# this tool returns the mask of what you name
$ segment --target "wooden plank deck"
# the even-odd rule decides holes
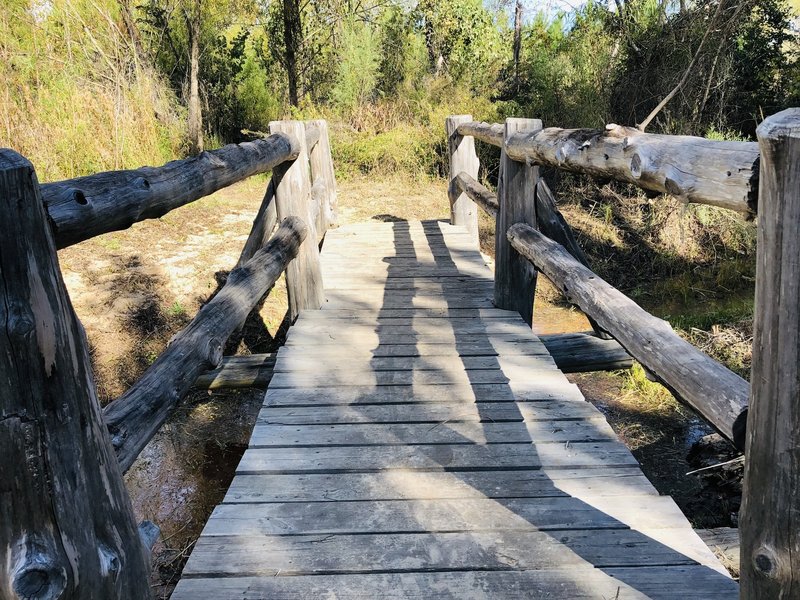
[[[223,503],[215,509],[185,568],[173,599],[343,599],[676,598],[736,598],[739,589],[669,497],[659,496],[602,416],[556,367],[544,346],[517,315],[492,308],[492,274],[464,229],[437,222],[375,223],[348,226],[328,232],[322,255],[327,302],[321,311],[302,313],[281,350],[253,435]]]

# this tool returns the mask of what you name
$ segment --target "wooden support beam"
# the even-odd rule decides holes
[[[472,121],[472,115],[459,115],[447,117],[445,124],[449,151],[449,179],[452,189],[452,183],[459,174],[463,172],[473,179],[477,179],[479,168],[479,160],[476,153],[474,140],[473,136],[463,136],[458,131],[458,124]],[[472,236],[477,244],[479,235],[478,228],[478,211],[474,202],[463,192],[450,201],[451,211],[451,224],[465,227]]]
[[[588,268],[591,268],[587,257],[578,243],[571,228],[562,214],[558,209],[554,196],[544,180],[540,179],[536,189],[536,213],[539,229],[548,237],[565,247],[571,255]],[[594,320],[591,316],[587,317],[597,337],[606,340],[613,339]]]
[[[576,372],[605,371],[631,368],[633,364],[633,359],[617,341],[612,339],[602,339],[590,332],[568,333],[545,335],[538,335],[560,370],[567,373]]]
[[[322,238],[328,228],[335,227],[338,223],[338,209],[337,192],[334,168],[331,151],[327,120],[314,120],[305,123],[307,136],[316,130],[317,142],[308,146],[312,185],[312,193],[320,209],[317,221],[318,238]],[[319,189],[314,194],[314,188]]]
[[[265,245],[269,239],[277,223],[277,211],[275,199],[275,187],[274,180],[271,178],[269,182],[263,199],[253,223],[250,233],[244,245],[236,266],[239,266],[245,263],[253,257],[257,251]]]
[[[127,470],[141,451],[166,420],[179,401],[186,395],[201,373],[220,364],[225,342],[232,332],[243,323],[250,312],[272,286],[298,251],[308,232],[306,225],[298,217],[287,217],[270,240],[250,261],[230,272],[226,283],[213,299],[203,306],[190,324],[175,336],[167,348],[128,391],[105,408],[104,415],[122,470]]]
[[[761,152],[759,205],[760,209],[758,234],[752,375],[751,408],[748,425],[742,508],[740,513],[741,551],[741,599],[794,598],[800,596],[800,524],[798,499],[800,495],[800,239],[796,233],[800,224],[800,109],[794,107],[767,118],[756,130]]]
[[[56,250],[33,165],[12,150],[0,150],[0,319],[0,500],[0,596],[7,599],[106,598],[111,600],[149,598],[149,560],[134,518],[133,510],[100,413],[84,331],[73,310],[60,271]]]
[[[228,145],[220,149],[201,153],[196,157],[170,162],[161,167],[144,167],[133,170],[109,172],[42,185],[42,192],[54,232],[56,245],[60,249],[105,233],[125,229],[142,220],[161,217],[170,211],[253,175],[270,171],[277,165],[297,157],[300,151],[299,144],[287,135],[278,134],[250,142]]]
[[[508,238],[517,250],[540,269],[569,300],[595,319],[602,328],[607,331],[637,360],[680,399],[696,410],[739,448],[743,448],[746,422],[749,386],[746,381],[677,335],[668,323],[648,313],[571,256],[563,247],[527,225],[517,224],[509,229]]]
[[[460,172],[455,178],[451,180],[448,190],[448,195],[450,200],[451,206],[462,193],[468,197],[492,217],[496,218],[499,208],[497,196],[465,172]]]
[[[495,285],[494,302],[498,308],[518,311],[524,320],[530,325],[533,318],[533,306],[536,283],[536,270],[511,245],[507,236],[508,228],[515,224],[522,223],[537,227],[535,191],[539,178],[538,167],[515,161],[502,148],[501,153],[498,195],[499,210],[496,220],[495,245]],[[504,138],[507,139],[520,132],[528,132],[540,130],[543,123],[538,119],[522,119],[510,118],[506,120]]]
[[[278,219],[284,219],[290,216],[299,216],[308,226],[309,232],[300,248],[296,259],[291,262],[286,271],[286,280],[289,303],[289,320],[294,321],[302,310],[309,309],[315,310],[320,308],[324,301],[324,293],[319,254],[318,237],[316,227],[316,212],[312,211],[311,200],[311,186],[308,155],[305,145],[304,124],[299,121],[275,121],[270,123],[270,133],[282,133],[298,140],[302,140],[297,158],[274,169],[275,191]]]
[[[503,144],[504,124],[493,124],[482,122],[464,122],[459,124],[458,129],[458,134],[462,136],[470,136],[481,141],[501,148]]]
[[[547,128],[540,131],[517,133],[506,140],[505,149],[509,157],[518,161],[531,161],[537,164],[604,178],[611,178],[635,184],[644,189],[660,193],[668,193],[684,201],[717,206],[748,214],[756,214],[759,151],[757,143],[718,141],[698,137],[649,134],[627,127],[608,125],[605,130]]]
[[[194,387],[205,389],[236,388],[266,388],[271,380],[276,358],[276,353],[224,357],[217,368],[201,373],[195,382]]]

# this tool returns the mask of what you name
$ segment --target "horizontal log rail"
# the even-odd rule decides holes
[[[451,204],[456,200],[461,193],[465,194],[489,215],[493,218],[497,217],[499,206],[496,195],[486,188],[465,172],[461,172],[451,181],[448,193]]]
[[[651,192],[670,194],[685,202],[707,204],[732,210],[751,216],[757,212],[759,148],[756,142],[720,141],[691,136],[679,136],[643,133],[636,129],[617,125],[608,125],[604,130],[547,128],[539,131],[513,134],[504,144],[508,156],[517,161],[525,161],[578,173],[631,183]],[[465,123],[457,129],[461,135],[470,135],[497,146],[502,145],[502,136],[496,136],[502,126],[483,123]]]
[[[499,147],[503,146],[504,124],[493,124],[482,122],[467,122],[459,125],[457,129],[458,134],[462,136],[471,136],[485,143]]]
[[[233,144],[186,159],[170,162],[160,167],[144,167],[132,170],[106,172],[42,185],[41,190],[54,232],[57,248],[63,248],[108,232],[122,230],[142,220],[161,217],[168,212],[256,174],[268,172],[281,163],[297,158],[300,148],[296,140],[285,134],[275,134],[266,138],[240,144]]]
[[[527,225],[517,224],[508,229],[508,238],[515,249],[545,274],[570,302],[576,305],[607,331],[641,364],[680,399],[700,413],[739,449],[743,449],[748,406],[749,383],[677,335],[667,322],[648,313],[629,298],[601,279],[569,254],[565,248]]]
[[[175,336],[167,348],[130,389],[104,409],[105,422],[123,472],[130,468],[135,459],[167,419],[177,404],[189,391],[203,372],[217,367],[222,362],[222,350],[226,340],[244,321],[260,300],[269,290],[297,253],[308,232],[306,224],[298,217],[290,216],[285,219],[269,242],[248,261],[230,273],[226,283],[213,299],[203,306],[191,323]]]

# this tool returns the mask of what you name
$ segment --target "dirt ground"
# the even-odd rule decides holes
[[[172,336],[183,327],[218,288],[228,270],[236,263],[267,184],[263,177],[256,177],[156,219],[140,223],[128,230],[105,235],[59,252],[61,266],[74,306],[88,333],[101,403],[108,403],[127,389],[156,358]],[[261,390],[238,392],[193,392],[149,445],[125,477],[138,518],[154,520],[162,529],[162,536],[155,549],[152,586],[156,597],[167,599],[204,524],[215,505],[220,502],[248,440],[262,397]],[[696,526],[728,525],[730,511],[719,494],[698,478],[684,475],[691,468],[685,460],[690,444],[710,430],[697,418],[666,395],[655,408],[632,389],[625,374],[600,374],[571,375],[588,399],[600,407],[642,464],[648,476],[662,493],[671,494]],[[377,180],[363,176],[339,183],[340,223],[371,220],[449,218],[449,208],[444,181],[410,181],[399,177]],[[227,352],[243,354],[272,351],[279,346],[285,333],[286,290],[280,279],[259,311]],[[542,277],[536,304],[536,331],[542,333],[588,330],[584,315],[562,303],[553,288]],[[493,223],[483,214],[481,222],[481,243],[486,254],[493,254]]]

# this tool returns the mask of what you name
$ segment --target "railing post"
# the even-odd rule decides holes
[[[314,120],[306,122],[306,128],[313,127],[319,131],[319,141],[310,149],[309,154],[312,182],[312,188],[318,188],[319,192],[315,195],[320,203],[319,217],[317,223],[318,233],[321,237],[328,228],[337,226],[338,220],[338,213],[337,194],[334,167],[331,152],[327,120]]]
[[[800,593],[800,415],[800,236],[800,109],[793,108],[767,118],[757,129],[760,152],[756,294],[750,404],[747,428],[745,473],[740,524],[741,546],[741,599],[796,598]]]
[[[0,155],[0,332],[0,537],[0,595],[4,598],[85,598],[132,599],[149,597],[149,557],[138,531],[127,491],[100,412],[84,331],[73,310],[60,271],[53,237],[34,170],[30,162],[11,150],[1,150]]]
[[[528,324],[532,324],[534,295],[536,286],[536,269],[512,247],[507,238],[507,230],[514,224],[523,223],[537,229],[536,210],[536,189],[539,177],[538,167],[522,162],[516,162],[507,155],[505,148],[506,140],[515,133],[535,131],[542,128],[542,120],[533,119],[508,118],[505,122],[503,145],[501,149],[500,174],[498,189],[499,211],[496,220],[495,245],[495,305],[500,309],[517,310]]]
[[[473,136],[460,136],[456,130],[461,123],[470,122],[474,119],[470,115],[447,116],[446,125],[450,162],[449,180],[451,184],[460,172],[465,172],[477,181],[479,168],[479,160],[476,153],[474,140]],[[475,203],[462,191],[455,200],[451,202],[451,224],[463,226],[473,235],[476,242],[478,241],[478,209]]]
[[[286,281],[288,294],[290,319],[294,321],[301,310],[308,309],[316,310],[322,306],[324,299],[316,224],[316,212],[312,212],[309,160],[306,145],[304,124],[299,121],[276,121],[270,123],[270,133],[285,133],[292,137],[299,146],[299,153],[296,159],[278,165],[273,172],[278,221],[290,216],[300,217],[308,226],[309,232],[301,246],[296,259],[291,262],[286,270]]]

